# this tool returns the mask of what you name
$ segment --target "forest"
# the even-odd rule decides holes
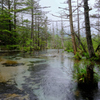
[[[9,50],[13,50],[15,49],[20,50],[24,51],[23,50],[27,51],[32,50],[39,50],[43,48],[46,48],[47,43],[48,42],[46,41],[50,39],[50,35],[48,31],[47,30],[47,18],[43,12],[42,13],[41,8],[38,1],[27,0],[27,1],[22,0],[17,1],[19,0],[1,0],[0,17],[0,33],[1,33],[0,37],[0,41],[1,49]],[[32,17],[29,19],[25,19],[24,16],[28,16],[27,15]]]
[[[59,23],[58,23],[57,19],[56,22],[52,22],[53,24],[55,23],[57,24],[51,27],[53,27],[50,31],[50,27],[48,27],[48,24],[51,23],[46,15],[47,11],[42,11],[42,8],[45,9],[49,8],[50,7],[41,7],[41,5],[39,5],[39,1],[27,0],[1,0],[0,17],[0,34],[1,32],[0,39],[0,44],[1,50],[12,50],[29,51],[47,49],[51,48],[58,49],[63,49],[69,52],[74,52],[74,54],[78,53],[82,55],[86,55],[91,57],[95,55],[98,57],[99,57],[99,49],[100,45],[99,40],[99,1],[96,1],[93,9],[96,9],[97,14],[96,12],[95,14],[93,13],[89,15],[89,13],[92,9],[87,6],[83,11],[82,2],[78,1],[74,4],[76,6],[74,8],[73,5],[72,7],[73,3],[63,2],[65,3],[67,8],[70,8],[68,9],[62,8],[63,11],[61,13],[59,17],[61,17],[61,23]],[[69,20],[69,25],[70,26],[64,27],[64,24],[68,25],[67,24],[63,22],[65,18]],[[85,12],[84,20],[81,21],[82,17],[82,14],[83,16]],[[92,20],[95,20],[95,23],[91,23]],[[70,28],[70,31],[68,33],[68,27]],[[91,32],[91,27],[93,31],[94,30],[95,31]],[[87,14],[86,11],[89,10],[89,11]],[[74,17],[78,17],[76,19],[76,21]],[[25,16],[30,16],[29,18]],[[59,24],[60,24],[62,25],[60,26]],[[66,14],[66,18],[65,16]],[[86,27],[86,31],[85,29]]]
[[[65,7],[58,7],[59,11],[58,15],[51,14],[58,20],[50,19],[47,15],[49,12],[50,6],[41,6],[40,3],[41,0],[0,0],[0,67],[0,99],[6,100],[7,97],[10,100],[51,100],[100,100],[99,92],[100,94],[99,84],[100,86],[100,62],[99,64],[100,58],[100,23],[99,25],[100,19],[100,0],[95,0],[94,6],[90,5],[91,0],[66,0],[61,4]],[[63,95],[60,97],[59,99],[59,95]],[[67,97],[64,96],[67,94]]]

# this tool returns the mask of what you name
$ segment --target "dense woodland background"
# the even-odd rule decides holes
[[[82,1],[76,0],[67,0],[62,4],[66,4],[66,8],[61,8],[62,10],[59,17],[61,18],[60,22],[61,26],[57,20],[55,21],[50,22],[50,21],[46,15],[48,12],[43,11],[43,9],[46,9],[50,7],[44,6],[46,7],[42,7],[39,3],[40,0],[0,0],[0,46],[1,50],[14,50],[29,51],[47,49],[51,49],[49,48],[56,49],[63,49],[69,52],[74,52],[80,59],[80,55],[85,56],[88,58],[94,57],[98,57],[96,59],[100,59],[99,47],[100,49],[100,28],[99,30],[100,24],[99,25],[100,20],[100,16],[99,12],[100,8],[100,0],[96,0],[94,6],[95,7],[90,7],[89,3],[88,5],[88,0],[80,0]],[[50,31],[50,23],[53,23],[52,29]],[[96,11],[89,14],[90,11],[94,10]],[[68,30],[70,26],[70,31],[68,32],[67,28]],[[64,23],[65,21],[66,19],[68,22]],[[64,26],[66,23],[66,27]],[[91,31],[92,28],[92,33]]]

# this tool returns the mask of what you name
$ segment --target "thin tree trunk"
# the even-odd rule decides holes
[[[34,20],[33,22],[34,18],[34,14],[33,16],[34,12],[33,14],[34,10],[34,7],[33,9],[34,6],[33,7],[34,4],[33,0],[31,0],[31,8],[32,6],[31,11],[31,40],[32,40],[30,44],[32,47],[34,43],[34,41],[33,36],[34,38],[34,33],[33,30],[34,32],[33,26],[34,28]],[[30,48],[30,51],[32,51],[32,48]]]
[[[52,43],[53,48],[55,48],[55,32],[54,27],[54,23],[52,23],[52,25],[53,35],[51,36],[53,36],[52,40],[53,38]]]
[[[47,47],[47,41],[48,43],[47,38],[47,17],[46,17],[45,21],[44,25],[45,23],[45,27],[46,39],[46,49]]]
[[[99,44],[96,49],[95,51],[96,53],[99,49],[100,51],[100,44]]]
[[[84,46],[79,37],[77,34],[75,34],[79,42],[79,43],[82,47],[84,51],[85,53],[86,51],[86,50]]]
[[[33,7],[31,10],[31,39],[33,39]]]
[[[2,7],[2,15],[3,13],[3,0],[1,1]]]
[[[92,85],[93,83],[93,72],[94,74],[93,69],[94,66],[92,65],[87,65],[86,72],[87,70],[87,77],[86,75],[88,86],[89,84]]]
[[[40,28],[39,27],[39,15],[38,18],[38,47],[40,47],[39,38],[40,38],[39,35]]]
[[[63,30],[64,32],[63,25],[62,16],[61,18],[61,29],[62,27],[61,32],[61,41],[63,49],[65,49],[64,46],[64,35]]]
[[[10,0],[8,0],[8,4],[9,16],[10,18]],[[7,21],[9,22],[9,30],[11,33],[11,20]]]
[[[86,34],[87,43],[89,55],[90,58],[95,56],[95,55],[92,42],[91,35],[90,24],[89,17],[89,13],[88,0],[84,0],[84,8],[85,20]]]
[[[77,1],[77,13],[78,25],[78,36],[80,39],[80,26],[79,15],[79,11],[78,0]]]
[[[16,0],[14,0],[14,30],[16,33]]]
[[[74,28],[73,30],[73,25],[72,12],[71,0],[69,0],[69,8],[70,20],[70,27],[72,39],[73,46],[74,54],[76,54],[77,50],[75,39]]]
[[[99,7],[98,10],[98,30],[99,28],[99,24],[100,26],[99,21]],[[100,31],[98,31],[98,41],[100,37]]]
[[[58,42],[56,38],[56,46],[58,50],[58,54],[59,52]],[[57,29],[56,32],[58,35],[58,22],[56,20],[56,25]]]

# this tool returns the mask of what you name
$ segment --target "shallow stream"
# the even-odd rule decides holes
[[[74,59],[73,56],[75,56],[71,53],[67,53],[62,51],[64,50],[59,50],[51,49],[52,50],[41,51],[29,54],[23,53],[13,53],[7,54],[9,53],[1,54],[1,56],[3,59],[0,64],[0,100],[100,100],[100,81],[98,84],[98,88],[92,91],[82,91],[77,88],[77,83],[74,78],[73,80],[74,68],[74,64],[77,63]],[[18,65],[14,66],[10,66],[2,65],[6,60],[12,60],[17,61]]]

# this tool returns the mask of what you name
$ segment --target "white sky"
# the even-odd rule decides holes
[[[51,11],[49,12],[51,13],[47,14],[49,19],[53,19],[51,18],[56,19],[54,16],[53,18],[51,14],[56,14],[54,15],[58,14],[59,10],[58,6],[59,7],[63,7],[65,5],[60,3],[62,3],[66,0],[41,0],[40,3],[41,6],[52,6],[49,8],[44,9],[47,11]]]
[[[49,19],[53,19],[56,20],[58,18],[52,17],[51,13],[52,14],[53,14],[57,15],[60,9],[57,7],[64,7],[62,8],[66,7],[66,4],[61,4],[65,1],[67,0],[41,0],[40,3],[41,6],[51,6],[51,8],[47,8],[44,10],[49,11],[51,12],[48,14],[47,15]],[[95,0],[90,0],[89,3],[91,6],[92,7],[93,7]],[[80,1],[82,0],[79,0]],[[76,0],[76,1],[77,1],[77,0]]]
[[[49,20],[50,19],[50,20],[61,20],[56,17],[55,17],[50,14],[53,14],[59,16],[59,13],[60,13],[61,9],[59,9],[58,7],[62,7],[65,8],[65,7],[68,7],[67,4],[62,4],[63,2],[67,0],[42,0],[40,1],[40,5],[43,7],[43,6],[51,6],[51,8],[46,8],[45,11],[50,11],[50,13],[47,14]],[[94,3],[95,3],[95,0],[89,0],[89,5],[93,10],[90,11],[90,15],[91,13],[95,13],[94,9],[93,9]],[[66,21],[64,25],[68,26],[68,23],[70,23],[68,21],[67,22]],[[51,30],[52,30],[52,23],[50,27],[51,27]],[[82,0],[79,0],[80,3]],[[61,25],[61,23],[58,24]],[[67,28],[67,30],[70,30]],[[56,23],[55,24],[56,25]],[[75,0],[74,0],[75,1]],[[77,0],[76,0],[77,1]],[[73,3],[72,3],[73,4]],[[93,21],[92,21],[93,22]],[[77,27],[77,26],[76,26]]]

